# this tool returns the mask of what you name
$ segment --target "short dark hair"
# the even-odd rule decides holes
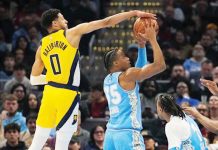
[[[35,113],[31,113],[27,116],[26,121],[27,124],[28,122],[28,121],[32,119],[32,120],[36,120],[37,118],[37,114]]]
[[[46,11],[42,14],[41,19],[41,26],[46,29],[48,29],[51,25],[53,20],[54,21],[57,17],[58,19],[58,13],[60,13],[60,10],[58,9],[50,9]]]
[[[24,65],[19,63],[20,64],[16,64],[14,67],[14,71],[23,70],[25,71],[25,66]]]
[[[119,49],[118,48],[114,48],[116,49],[113,49],[105,53],[104,58],[104,63],[105,67],[107,70],[108,72],[110,70],[113,65],[113,61],[114,62],[116,58],[116,54]]]
[[[20,132],[20,126],[16,123],[11,123],[7,125],[4,127],[4,133],[6,133],[10,131],[11,130],[15,130],[19,132]]]
[[[204,60],[201,64],[201,66],[205,64],[212,64],[213,66],[213,62],[211,60],[207,59],[208,60]]]
[[[175,99],[174,97],[169,94],[165,94],[165,93],[163,94],[158,94],[156,97],[156,101],[165,112],[174,116],[178,116],[182,118],[185,118],[185,115],[182,109],[179,105],[176,104]]]
[[[23,88],[25,96],[26,94],[26,88],[22,83],[18,83],[14,85],[13,85],[10,92],[12,95],[13,93],[16,89],[17,88],[20,86]]]
[[[8,94],[3,97],[3,102],[8,101],[18,101],[18,98],[14,95],[12,94]]]

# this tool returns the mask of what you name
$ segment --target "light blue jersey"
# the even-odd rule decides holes
[[[168,141],[168,149],[171,150],[207,150],[207,147],[204,139],[200,131],[198,126],[193,119],[186,115],[187,116],[183,119],[179,118],[181,117],[171,116],[170,120],[166,125],[166,129],[165,127],[166,134]]]
[[[141,107],[139,93],[139,87],[137,82],[135,88],[131,91],[127,91],[123,89],[120,85],[118,80],[119,76],[122,72],[117,72],[115,73],[110,74],[105,78],[104,83],[104,91],[108,101],[108,104],[110,112],[110,118],[107,125],[107,128],[105,136],[104,145],[104,150],[145,150],[145,147],[143,138],[140,132],[142,128],[141,119]]]
[[[108,104],[110,112],[110,118],[108,122],[107,127],[109,129],[132,129],[140,131],[142,129],[141,118],[141,108],[139,92],[139,87],[137,82],[134,90],[130,91],[127,91],[122,88],[119,83],[118,78],[121,73],[122,72],[117,72],[115,73],[110,74],[105,78],[104,83],[104,91],[108,101]]]

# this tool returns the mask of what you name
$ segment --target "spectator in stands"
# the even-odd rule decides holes
[[[196,106],[198,105],[200,101],[196,99],[190,97],[189,93],[189,89],[188,84],[182,81],[181,81],[177,83],[176,89],[177,97],[176,102],[178,105],[183,106],[184,104],[188,106]]]
[[[205,116],[208,117],[209,116],[209,112],[208,107],[206,103],[201,103],[203,102],[199,103],[197,107],[196,108],[199,112],[200,113]]]
[[[26,74],[25,67],[21,64],[16,64],[14,67],[13,75],[14,77],[6,82],[5,86],[4,87],[4,91],[8,93],[10,93],[10,92],[12,88],[15,84],[20,83],[24,85],[27,91],[27,93],[29,93],[31,89],[31,87],[30,80],[25,76]]]
[[[23,114],[26,118],[29,114],[34,113],[38,114],[40,106],[40,102],[39,101],[34,93],[30,93],[27,99],[28,100],[24,102],[23,113]]]
[[[32,20],[35,18],[32,18],[31,14],[25,14],[24,16],[20,18],[20,23],[21,23],[19,27],[14,33],[12,37],[12,49],[15,49],[16,47],[17,41],[19,37],[25,37],[25,40],[26,38],[29,42],[28,28],[34,25],[34,21]]]
[[[24,50],[20,49],[16,49],[14,52],[15,58],[16,63],[19,64],[24,64],[28,62],[25,61],[25,57]]]
[[[12,88],[11,90],[11,94],[15,95],[18,99],[18,106],[19,104],[18,108],[18,111],[21,112],[22,112],[24,108],[24,104],[26,100],[26,89],[24,85],[19,83],[17,84],[15,84]]]
[[[200,73],[194,72],[191,74],[190,73],[190,77],[191,89],[192,89],[191,94],[194,98],[201,99],[202,101],[202,97],[204,99],[209,99],[207,98],[211,95],[208,89],[203,86],[200,81],[200,78],[211,80],[212,80],[212,76],[213,64],[210,60],[206,60],[201,63],[201,69]]]
[[[105,133],[105,129],[102,126],[98,125],[92,129],[90,135],[90,141],[86,147],[85,146],[84,150],[103,150],[103,145]]]
[[[3,105],[5,106],[7,112],[6,116],[3,120],[2,122],[3,126],[4,127],[9,124],[12,123],[17,123],[20,127],[20,131],[23,132],[27,130],[26,123],[26,119],[27,118],[23,117],[22,113],[17,111],[18,109],[18,101],[17,97],[11,94],[10,94],[5,97]]]
[[[83,148],[81,148],[81,145],[79,141],[74,139],[71,139],[70,143],[69,144],[68,150],[83,150]]]
[[[218,65],[218,63],[216,57],[213,57],[218,55],[217,46],[215,42],[215,38],[214,40],[211,35],[206,33],[204,34],[203,34],[201,38],[200,43],[204,48],[205,49],[206,57],[212,61],[215,65]]]
[[[177,51],[180,53],[180,59],[185,60],[189,55],[190,51],[192,48],[192,47],[188,42],[186,38],[186,36],[184,32],[185,31],[179,30],[177,30],[175,34],[175,41],[172,42],[172,43]]]
[[[5,126],[4,131],[4,135],[7,140],[6,144],[7,145],[0,149],[1,150],[26,150],[27,148],[24,142],[20,141],[19,139],[20,133],[20,129],[19,125],[15,123],[10,123],[12,124],[7,124],[9,125]]]
[[[155,140],[153,136],[149,130],[143,130],[141,133],[143,137],[146,150],[156,150],[156,144]]]
[[[176,33],[174,32],[178,29],[181,29],[182,27],[182,22],[178,20],[176,20],[174,16],[175,16],[175,8],[172,6],[166,6],[165,11],[165,17],[167,25],[170,26],[171,30],[171,33]]]
[[[184,65],[178,64],[177,64],[173,66],[171,73],[170,80],[169,78],[170,82],[165,88],[164,91],[167,91],[167,93],[172,93],[172,94],[176,92],[175,90],[176,84],[180,81],[187,81],[187,79],[184,67],[182,66]]]
[[[143,111],[142,116],[143,118],[147,118],[149,119],[154,118],[154,113],[156,112],[155,97],[159,90],[159,88],[155,80],[146,80],[142,82],[140,87],[141,99],[140,97],[141,101],[142,113]]]
[[[218,120],[218,97],[216,96],[211,96],[209,99],[209,115],[212,120]]]
[[[4,58],[3,61],[4,59],[3,63],[3,67],[1,71],[0,70],[0,75],[1,79],[3,79],[8,80],[12,78],[14,67],[15,63],[15,59],[13,55],[11,53],[7,53]]]
[[[36,126],[36,124],[37,114],[34,114],[32,113],[27,117],[26,122],[28,130],[24,132],[22,132],[20,136],[20,140],[25,142],[25,145],[29,148],[32,142],[34,134],[35,134]]]
[[[42,36],[36,26],[33,26],[28,29],[28,33],[30,38],[29,46],[29,50],[32,52],[36,52],[37,49],[40,44],[40,39],[41,41]]]
[[[107,101],[104,95],[102,84],[97,84],[91,87],[90,97],[90,100],[88,102],[88,106],[90,114],[90,117],[97,118],[104,118],[105,116],[105,114],[107,106]]]
[[[21,36],[17,38],[16,44],[14,50],[15,51],[18,49],[20,49],[24,51],[25,59],[27,59],[26,62],[30,62],[28,63],[32,62],[32,64],[28,64],[28,65],[32,65],[33,63],[34,58],[35,54],[35,52],[33,51],[31,51],[28,39],[24,36]]]
[[[208,107],[206,103],[202,103],[202,102],[198,104],[196,108],[199,112],[200,113],[206,117],[210,116],[209,115],[209,111]],[[207,137],[208,136],[208,132],[206,128],[201,125],[197,120],[195,120],[198,125],[201,132],[204,137]]]
[[[200,73],[201,67],[201,63],[207,59],[205,56],[205,54],[203,46],[199,44],[196,44],[193,49],[192,52],[192,57],[188,59],[186,59],[183,65],[188,75],[192,74],[193,73]]]
[[[167,26],[165,18],[162,14],[158,13],[157,16],[157,22],[159,26],[159,31],[157,37],[158,35],[158,43],[159,41],[162,46],[162,43],[166,41],[170,41],[173,37],[172,33],[170,32],[170,28],[171,27]]]
[[[218,35],[218,26],[214,23],[209,23],[208,25],[207,23],[206,29],[206,33],[210,35],[211,36],[213,40],[211,41],[215,41],[216,45],[218,41],[217,37]]]
[[[76,140],[75,139],[79,142],[73,142],[76,143],[72,145],[82,145],[80,146],[82,150],[83,148],[84,150],[84,148],[88,143],[90,136],[90,135],[89,131],[86,130],[81,127],[81,113],[79,110],[78,117],[78,123],[77,130],[78,131],[74,132],[72,139]]]

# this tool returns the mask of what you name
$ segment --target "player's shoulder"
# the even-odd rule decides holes
[[[166,124],[166,131],[168,129],[172,130],[177,129],[175,130],[180,129],[187,128],[188,126],[188,124],[186,120],[185,119],[184,117],[182,120],[182,118],[175,116],[171,116],[171,120]]]

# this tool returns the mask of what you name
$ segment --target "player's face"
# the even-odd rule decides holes
[[[118,65],[122,71],[124,71],[130,67],[131,67],[131,64],[129,59],[123,51],[124,50],[118,50],[117,54],[117,58],[116,61],[118,64]]]
[[[58,15],[58,17],[55,21],[57,22],[57,25],[59,29],[64,29],[64,30],[68,29],[68,22],[60,12]]]

